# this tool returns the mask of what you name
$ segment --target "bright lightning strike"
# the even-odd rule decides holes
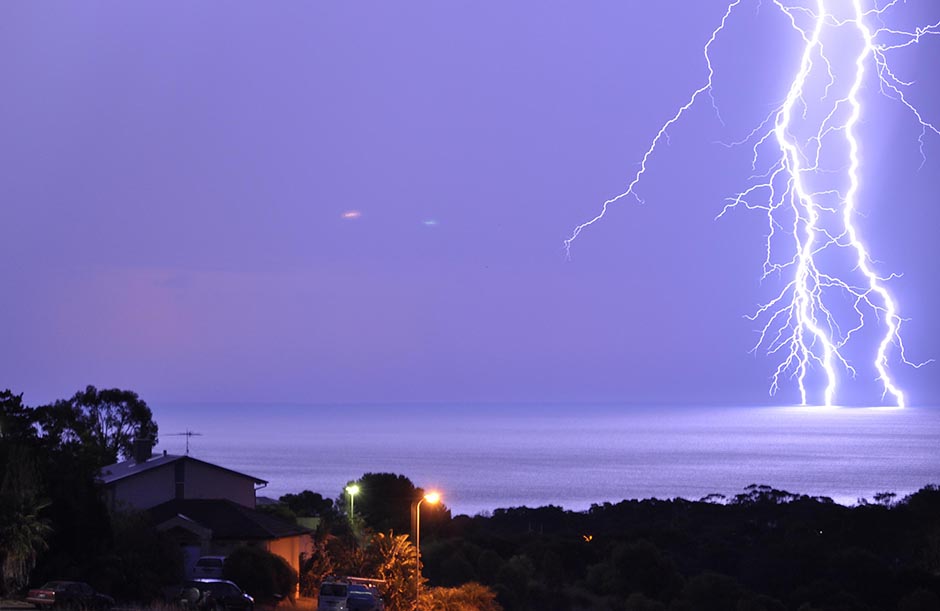
[[[920,127],[919,147],[923,159],[926,135],[940,132],[908,99],[904,92],[911,83],[901,80],[888,63],[888,53],[940,34],[940,22],[909,31],[870,24],[888,21],[900,0],[865,9],[861,0],[814,0],[805,7],[772,1],[803,41],[799,64],[783,102],[737,146],[753,142],[752,169],[766,167],[750,185],[731,199],[717,217],[739,207],[764,212],[768,225],[762,276],[779,275],[789,280],[780,292],[748,318],[762,324],[755,348],[781,357],[770,386],[772,396],[788,378],[796,382],[804,406],[808,401],[808,373],[817,368],[826,382],[821,397],[826,406],[833,406],[841,375],[856,376],[856,370],[845,355],[847,342],[864,332],[877,335],[872,363],[883,395],[902,408],[906,401],[891,372],[891,362],[921,367],[907,359],[901,335],[902,318],[887,285],[894,276],[878,274],[855,222],[862,183],[862,166],[857,128],[863,113],[862,87],[870,80],[885,95],[903,105]],[[650,160],[670,130],[705,93],[718,113],[712,93],[715,73],[710,50],[743,0],[733,0],[703,48],[707,72],[706,80],[655,134],[626,190],[605,201],[598,215],[576,227],[565,243],[566,255],[582,231],[604,218],[610,205],[630,195],[642,202],[636,191]],[[834,303],[847,298],[851,304],[850,325],[838,322]]]

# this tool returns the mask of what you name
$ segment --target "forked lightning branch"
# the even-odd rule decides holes
[[[740,207],[766,215],[766,250],[763,265],[764,278],[782,278],[781,290],[748,317],[758,324],[759,338],[753,350],[763,350],[777,359],[770,386],[772,396],[785,384],[796,384],[803,404],[810,402],[834,405],[839,385],[859,374],[846,353],[862,341],[885,401],[904,407],[906,399],[893,374],[897,365],[922,366],[907,359],[901,332],[903,319],[896,299],[888,288],[894,275],[878,269],[857,224],[864,172],[858,127],[864,110],[863,89],[876,90],[900,104],[920,130],[918,146],[923,157],[926,138],[940,135],[937,127],[909,100],[909,83],[896,72],[889,61],[893,51],[921,43],[940,34],[940,22],[907,29],[890,26],[908,8],[898,0],[877,5],[875,0],[810,0],[798,6],[777,0],[765,6],[781,12],[801,43],[784,101],[750,134],[735,146],[751,146],[753,177],[743,189],[728,200],[718,218]],[[674,125],[705,96],[713,106],[712,87],[717,72],[711,56],[712,46],[732,24],[744,2],[733,0],[704,46],[705,75],[702,83],[655,134],[626,190],[605,201],[598,214],[576,228],[565,242],[566,254],[583,231],[603,218],[611,205],[630,196],[640,201],[637,189],[656,151]]]

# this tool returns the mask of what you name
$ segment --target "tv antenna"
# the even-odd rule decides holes
[[[168,436],[186,436],[186,446],[185,453],[188,457],[190,449],[190,438],[194,436],[202,436],[202,434],[198,432],[194,432],[188,429],[184,432],[176,433],[172,434],[168,434]]]

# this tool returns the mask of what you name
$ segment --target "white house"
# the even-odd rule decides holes
[[[145,510],[151,515],[157,529],[171,534],[179,543],[184,555],[186,574],[201,555],[227,555],[241,544],[261,547],[282,557],[299,573],[299,554],[312,552],[311,530],[256,509],[256,491],[266,485],[267,481],[185,455],[151,455],[150,444],[138,445],[135,458],[104,467],[99,474],[105,500],[112,511],[124,509]]]
[[[165,454],[128,460],[104,467],[98,476],[103,485],[106,503],[112,510],[122,507],[127,507],[141,510],[150,508],[170,500],[199,499],[226,499],[253,509],[256,505],[255,491],[268,483],[264,480],[244,474],[185,455],[171,455]]]

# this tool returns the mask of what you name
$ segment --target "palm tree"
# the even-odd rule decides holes
[[[416,600],[416,577],[423,582],[424,578],[418,573],[414,546],[407,535],[396,535],[391,532],[387,534],[378,533],[373,536],[367,549],[367,557],[373,574],[384,582],[380,588],[384,596],[387,611],[409,611],[415,608]]]
[[[3,578],[0,587],[5,592],[12,592],[22,589],[28,582],[29,576],[36,564],[40,553],[48,549],[47,540],[52,530],[47,520],[40,515],[41,511],[48,506],[47,502],[39,501],[35,497],[5,493],[0,496],[0,566]]]

